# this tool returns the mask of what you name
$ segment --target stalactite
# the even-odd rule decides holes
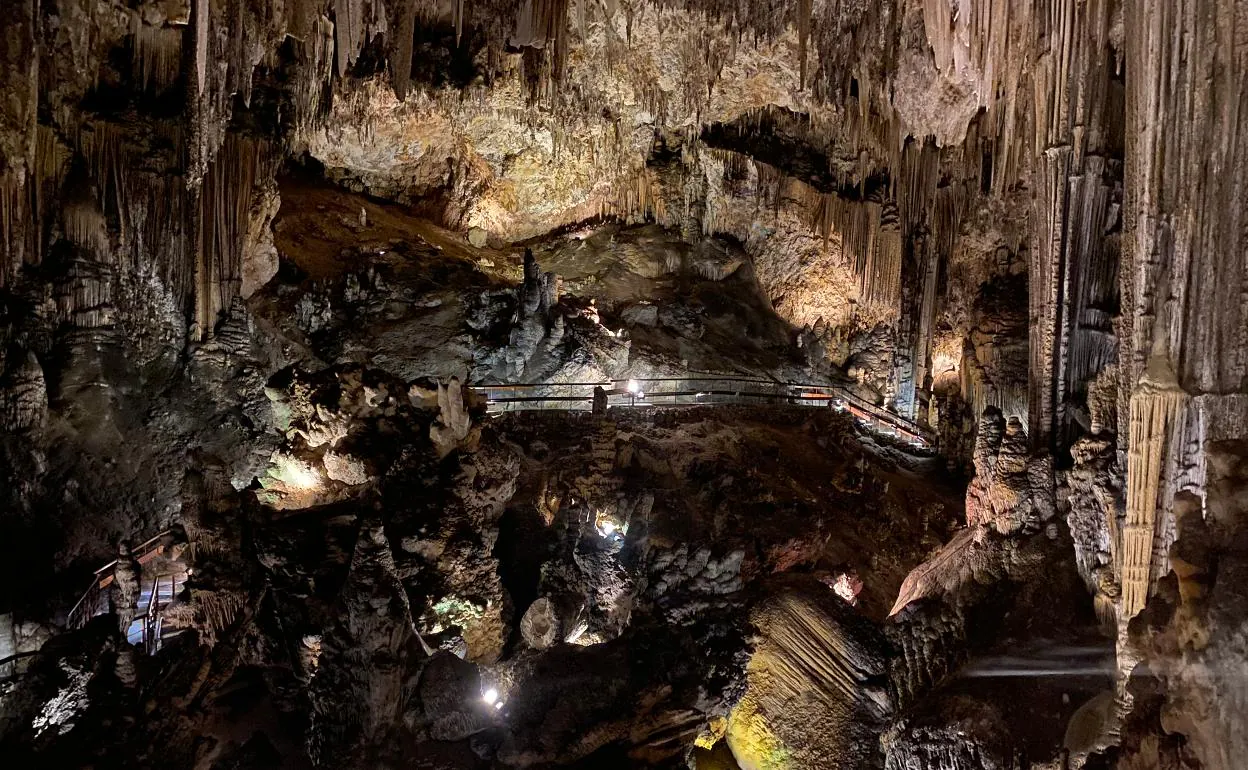
[[[1209,0],[1144,0],[1127,16],[1126,43],[1128,180],[1125,247],[1132,271],[1127,285],[1132,305],[1130,344],[1123,351],[1135,375],[1145,363],[1153,338],[1165,337],[1177,363],[1179,382],[1189,392],[1231,393],[1242,390],[1248,379],[1248,205],[1244,180],[1248,178],[1248,74],[1244,65],[1244,3]],[[1165,327],[1153,329],[1165,317]]]
[[[1124,527],[1121,571],[1123,612],[1126,618],[1134,617],[1144,607],[1150,590],[1155,539],[1159,523],[1158,511],[1164,507],[1159,497],[1172,433],[1186,399],[1163,353],[1155,352],[1144,375],[1137,385],[1130,399],[1130,415],[1126,522]]]
[[[73,261],[64,280],[58,283],[55,294],[58,315],[62,321],[81,329],[91,329],[111,326],[116,322],[113,289],[115,271],[111,265],[103,261],[87,258],[78,258]]]
[[[159,27],[148,25],[135,13],[133,17],[133,47],[132,70],[135,78],[145,90],[162,91],[172,86],[177,80],[181,72],[182,43],[183,31],[175,27]]]
[[[0,36],[0,173],[0,264],[0,286],[6,285],[9,277],[25,263],[37,263],[40,258],[37,229],[32,221],[32,195],[37,195],[38,175],[32,167],[35,162],[39,105],[40,59],[39,45],[43,20],[37,0],[11,0],[4,4]]]
[[[41,259],[44,252],[45,225],[52,213],[48,204],[54,204],[67,167],[70,152],[53,130],[45,125],[39,124],[36,129],[36,143],[30,192],[32,242],[32,252],[36,259]]]
[[[267,142],[231,133],[206,176],[200,198],[200,230],[196,253],[195,318],[201,338],[210,336],[220,313],[228,307],[241,286],[243,249],[246,237],[252,198],[258,180],[273,173],[275,159]]]
[[[894,184],[894,194],[902,227],[908,232],[913,232],[921,225],[936,194],[937,186],[941,178],[940,153],[933,140],[923,142],[911,141],[907,142],[902,152],[900,166],[896,174],[897,178]],[[950,223],[938,221],[930,223],[933,231],[938,231]]]
[[[189,194],[183,178],[145,171],[136,163],[130,137],[116,124],[97,121],[77,137],[78,151],[86,161],[87,171],[94,183],[98,199],[89,205],[105,219],[116,223],[118,250],[115,269],[132,273],[157,275],[174,298],[185,301],[190,291],[189,278],[193,265],[188,237]],[[67,237],[102,254],[109,249],[95,235],[82,213],[74,213],[77,223],[67,222]],[[175,156],[181,156],[184,143],[182,130],[177,127],[168,127],[160,142],[168,145]],[[88,205],[84,201],[72,209]]]
[[[334,0],[334,16],[336,47],[336,72],[339,77],[347,76],[351,65],[358,56],[361,44],[360,35],[360,0]]]
[[[1098,363],[1108,361],[1114,347],[1108,327],[1092,328],[1097,314],[1114,311],[1117,254],[1105,237],[1116,224],[1108,214],[1120,188],[1121,166],[1106,159],[1122,151],[1110,128],[1120,103],[1112,97],[1112,53],[1107,36],[1112,8],[1109,0],[1053,0],[1044,14],[1037,14],[1039,55],[1034,72],[1033,186],[1037,193],[1030,252],[1029,311],[1033,321],[1030,334],[1029,433],[1038,446],[1065,443],[1072,428],[1067,405],[1079,401]]]
[[[417,11],[416,0],[399,0],[400,15],[396,47],[392,55],[392,81],[396,97],[401,101],[405,99],[409,88],[413,62],[413,48]],[[462,13],[462,3],[456,7]],[[457,26],[457,43],[460,31]]]
[[[547,100],[552,98],[555,88],[561,81],[568,54],[568,0],[523,0],[516,13],[514,30],[509,43],[532,52],[542,51],[542,56],[532,58],[532,63],[540,69],[533,81],[538,91],[530,95]]]
[[[661,222],[667,221],[666,205],[659,186],[648,169],[644,168],[625,176],[616,186],[616,198],[612,207],[615,214],[625,221],[631,223],[644,222],[650,220]]]
[[[90,253],[95,259],[107,261],[111,256],[106,220],[96,200],[88,200],[68,201],[63,205],[62,216],[65,237],[71,242]]]
[[[0,246],[3,246],[5,261],[0,270],[0,287],[4,286],[23,261],[25,234],[25,229],[28,224],[24,204],[25,200],[23,180],[10,169],[0,174]]]
[[[207,69],[209,53],[209,36],[211,23],[210,0],[193,0],[193,9],[192,19],[194,39],[193,52],[194,69],[196,80],[196,87],[195,96],[202,96],[207,84]]]
[[[932,48],[936,67],[943,72],[953,72],[957,66],[956,53],[958,43],[954,17],[954,4],[946,0],[923,0],[922,7],[927,38]],[[959,25],[965,27],[966,19],[962,18]]]
[[[899,309],[902,253],[902,235],[899,228],[895,207],[875,201],[848,200],[838,195],[822,193],[806,188],[806,207],[811,213],[811,228],[826,240],[834,233],[840,236],[843,253],[854,261],[856,274],[859,279],[860,301],[894,310]],[[887,209],[888,217],[883,216]]]
[[[808,74],[808,57],[807,50],[810,34],[813,0],[798,0],[797,7],[797,22],[799,46],[799,84],[801,89],[805,90]]]
[[[297,135],[304,136],[321,127],[328,114],[328,94],[331,90],[335,63],[334,48],[334,24],[324,16],[318,16],[312,23],[306,38],[299,47],[302,63],[294,89],[295,130]],[[396,91],[402,86],[404,97],[410,84],[412,35],[408,35],[407,66],[399,69],[397,63],[394,84]],[[414,26],[414,17],[410,20]]]

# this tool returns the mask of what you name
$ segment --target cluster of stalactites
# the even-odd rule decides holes
[[[890,314],[900,313],[902,270],[905,244],[921,232],[931,233],[933,261],[951,253],[958,228],[974,192],[980,184],[978,164],[968,168],[961,151],[943,151],[931,141],[906,140],[891,161],[880,162],[864,149],[852,174],[830,166],[826,172],[837,189],[829,192],[787,175],[783,170],[739,152],[716,148],[706,150],[721,165],[725,188],[731,190],[743,179],[754,179],[759,205],[779,208],[782,198],[795,198],[806,213],[810,228],[825,240],[838,239],[846,259],[851,260],[858,280],[860,301]],[[758,128],[794,119],[783,117],[783,111],[768,109],[751,116]],[[704,232],[713,233],[717,225],[712,210],[703,222]],[[733,138],[742,140],[750,129],[749,123],[734,127]],[[883,187],[868,187],[868,181],[882,178],[890,182]],[[952,167],[956,181],[947,181]]]
[[[181,76],[182,66],[182,45],[184,33],[181,26],[147,24],[136,11],[133,16],[132,73],[135,80],[144,90],[150,90],[158,93],[166,90],[175,84]]]
[[[1164,510],[1161,494],[1172,435],[1186,399],[1163,355],[1154,353],[1145,374],[1135,388],[1129,403],[1129,437],[1126,522],[1122,534],[1121,565],[1122,601],[1124,616],[1129,619],[1141,611],[1148,597],[1157,564],[1154,556],[1159,510]]]
[[[993,165],[988,185],[995,192],[1002,192],[1020,180],[1026,155],[1032,150],[1025,132],[1030,112],[1030,97],[1043,100],[1047,95],[1028,89],[1028,57],[1017,53],[1037,43],[1060,46],[1069,36],[1064,34],[1083,0],[1046,0],[1042,4],[1027,0],[989,0],[957,6],[945,0],[922,0],[924,27],[937,69],[947,77],[960,77],[969,72],[978,75],[977,91],[983,113],[966,137],[967,155],[976,163],[985,151],[991,153]],[[1060,51],[1037,51],[1043,61],[1040,70],[1060,76],[1060,63],[1069,59]],[[1032,20],[1042,20],[1044,24],[1034,25]]]
[[[275,156],[268,142],[236,134],[230,134],[206,176],[199,200],[199,242],[196,249],[195,280],[195,320],[201,338],[209,334],[221,314],[239,294],[242,282],[243,252],[253,200],[259,180],[270,177],[274,172]]]
[[[75,247],[77,256],[61,310],[78,325],[101,326],[112,322],[102,314],[111,306],[110,282],[103,269],[155,275],[175,298],[183,298],[195,308],[195,320],[206,334],[240,289],[244,243],[257,182],[273,175],[276,155],[268,142],[230,133],[211,163],[199,191],[188,190],[183,178],[144,170],[138,159],[143,151],[121,126],[97,120],[73,137],[76,147],[67,146],[47,127],[39,126],[36,161],[25,185],[17,190],[32,221],[25,223],[28,233],[42,234],[49,230],[43,218],[57,216],[61,236]],[[161,139],[180,158],[184,133],[174,124]],[[26,253],[28,263],[37,263],[44,246],[36,241]],[[81,169],[69,174],[69,157],[83,157]],[[74,316],[80,310],[91,310],[91,318]],[[60,199],[59,213],[48,203]]]

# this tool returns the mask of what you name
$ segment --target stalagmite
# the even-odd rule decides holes
[[[540,597],[529,606],[524,613],[520,622],[520,629],[525,642],[532,648],[536,650],[544,650],[549,648],[559,641],[560,623],[558,616],[550,600],[546,597]]]
[[[43,370],[34,352],[27,352],[16,367],[0,381],[0,418],[6,431],[16,433],[37,432],[43,428],[47,420],[48,404],[47,390]]]
[[[452,377],[447,384],[438,384],[438,397],[439,417],[430,427],[430,438],[437,449],[439,456],[443,457],[455,450],[471,448],[480,433],[473,430],[471,417],[467,410],[463,388],[458,377]]]
[[[136,614],[141,597],[142,568],[131,552],[129,543],[123,540],[117,547],[117,557],[114,567],[109,602],[116,617],[119,633],[128,634],[130,625]]]

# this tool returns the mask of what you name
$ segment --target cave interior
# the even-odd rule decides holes
[[[0,766],[18,768],[314,769],[1075,770],[1244,770],[1248,749],[1248,137],[1248,0],[3,0],[0,4]]]

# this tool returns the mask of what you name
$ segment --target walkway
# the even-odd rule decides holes
[[[166,531],[131,549],[131,553],[142,569],[140,577],[140,592],[135,616],[127,630],[127,638],[130,643],[141,646],[150,654],[158,650],[164,640],[175,633],[165,628],[161,612],[175,601],[189,576],[185,566],[171,551],[172,536]],[[69,613],[68,624],[69,628],[82,628],[93,618],[110,611],[109,590],[114,580],[115,560],[97,570],[92,584]]]
[[[488,413],[528,410],[592,410],[595,388],[601,388],[608,393],[608,405],[613,408],[650,408],[675,406],[768,405],[794,405],[825,408],[829,407],[852,414],[863,426],[879,434],[889,436],[917,447],[929,448],[935,444],[935,435],[927,429],[860,398],[842,386],[776,382],[764,379],[707,377],[638,379],[589,383],[490,384],[471,386],[470,390],[486,400]]]

